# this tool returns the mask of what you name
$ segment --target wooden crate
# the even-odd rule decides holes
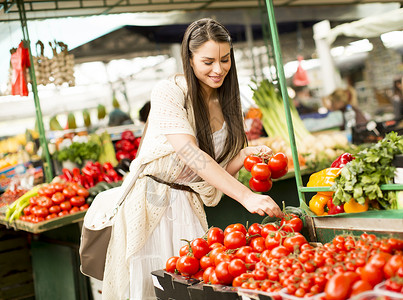
[[[0,299],[34,299],[34,288],[32,267],[28,239],[29,237],[27,233],[6,229],[5,227],[0,225]]]
[[[309,234],[309,240],[324,243],[330,242],[337,234],[350,234],[358,236],[364,232],[374,234],[380,238],[387,238],[391,237],[403,239],[403,210],[399,212],[383,211],[379,212],[375,211],[371,211],[359,214],[352,214],[348,217],[316,217],[304,216]],[[389,218],[384,218],[383,215],[386,215],[394,213],[393,217]]]

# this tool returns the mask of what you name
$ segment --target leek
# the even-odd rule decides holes
[[[250,86],[253,92],[252,98],[261,111],[262,113],[262,123],[265,130],[269,137],[282,137],[289,145],[289,137],[285,115],[285,111],[282,97],[280,95],[272,83],[271,83],[266,79],[259,83],[253,82],[256,84],[256,88]],[[294,130],[295,138],[297,146],[302,144],[307,137],[312,136],[310,132],[306,128],[299,115],[294,104],[290,101],[289,103]]]

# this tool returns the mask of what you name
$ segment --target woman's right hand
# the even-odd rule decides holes
[[[280,208],[274,201],[270,196],[258,194],[252,192],[243,200],[242,205],[251,213],[256,213],[262,216],[266,214],[270,216],[275,216],[280,218],[283,217],[283,213]]]

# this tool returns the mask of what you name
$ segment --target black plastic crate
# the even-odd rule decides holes
[[[238,289],[238,295],[242,296],[242,299],[265,300],[281,300],[282,298],[278,292],[272,293],[258,291],[254,290],[242,289]]]
[[[187,288],[195,284],[199,283],[199,280],[192,278],[187,278],[180,275],[174,274],[170,274],[172,278],[173,290],[174,294],[173,295],[173,299],[180,300],[189,300],[191,299],[190,295]]]
[[[244,292],[238,292],[238,289],[230,286],[204,284],[204,283],[192,278],[187,278],[180,275],[168,273],[163,270],[158,270],[152,272],[156,297],[160,300],[241,300],[250,298],[256,300],[276,300],[280,299],[279,296],[271,296],[270,293],[265,293],[257,291],[241,289]]]
[[[173,274],[166,272],[163,270],[152,271],[151,273],[153,277],[154,287],[157,299],[164,300],[189,300],[191,299],[187,288],[195,284],[199,283],[199,281],[195,279],[191,278],[186,278],[180,275]]]
[[[156,295],[157,299],[162,300],[168,300],[173,298],[173,294],[174,294],[173,290],[172,279],[170,275],[163,270],[159,270],[151,272],[153,279],[154,284],[154,288]]]
[[[189,294],[191,300],[239,300],[243,299],[238,295],[236,288],[228,286],[211,285],[207,284],[199,283],[200,284],[193,285],[188,287]]]

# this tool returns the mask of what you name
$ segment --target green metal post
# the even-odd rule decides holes
[[[31,65],[29,69],[32,82],[32,90],[34,95],[34,99],[36,114],[36,118],[38,126],[40,143],[43,153],[45,159],[43,163],[44,173],[47,181],[50,182],[53,178],[52,163],[49,151],[45,132],[43,124],[42,113],[38,94],[37,85],[32,55],[30,45],[30,41],[28,31],[27,22],[24,4],[24,1],[20,0],[17,0],[17,3],[19,12],[25,47],[28,48]]]
[[[263,38],[265,43],[268,60],[269,72],[272,81],[278,81],[277,75],[275,78],[271,72],[271,68],[273,64],[274,59],[272,53],[273,46],[272,42],[269,43],[271,40],[269,29],[269,26],[267,22],[268,18],[265,16],[267,9],[266,10],[266,6],[262,1],[264,0],[259,0],[259,5],[261,12],[261,20],[262,26]]]
[[[271,36],[272,40],[277,72],[277,76],[279,80],[280,88],[283,100],[284,105],[290,143],[295,172],[295,176],[300,202],[305,202],[305,196],[300,188],[303,186],[299,163],[298,159],[298,155],[293,126],[290,108],[286,82],[283,65],[280,44],[279,40],[277,27],[275,19],[273,5],[271,0],[266,0],[267,9],[270,27]]]

